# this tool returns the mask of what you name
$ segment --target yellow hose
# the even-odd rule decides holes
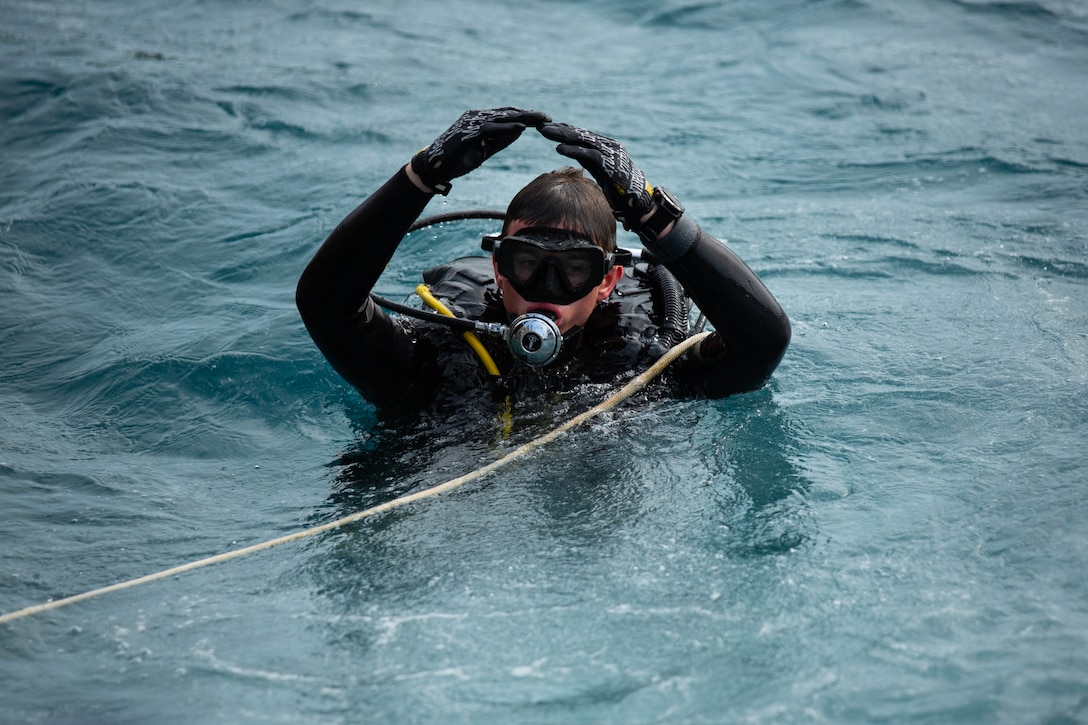
[[[464,338],[476,353],[481,360],[490,375],[497,377],[501,374],[496,364],[476,334],[470,331],[462,332]],[[449,317],[456,317],[446,306],[431,293],[429,287],[424,284],[419,284],[416,289],[416,293],[430,306],[440,314]]]

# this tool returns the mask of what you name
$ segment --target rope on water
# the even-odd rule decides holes
[[[532,451],[553,441],[580,424],[613,408],[642,389],[682,354],[705,338],[710,332],[705,332],[686,339],[672,348],[649,368],[604,401],[538,438],[522,445],[495,461],[471,472],[420,492],[403,496],[325,524],[263,542],[194,561],[154,573],[71,596],[20,609],[0,616],[0,624],[6,623],[111,593],[131,588],[303,539],[345,526],[371,516],[452,490],[483,477]]]

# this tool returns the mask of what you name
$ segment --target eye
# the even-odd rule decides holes
[[[587,283],[591,275],[592,269],[592,263],[588,258],[579,256],[573,256],[564,261],[564,271],[571,285],[576,287]]]
[[[525,281],[529,279],[540,264],[540,255],[529,251],[517,251],[512,256],[512,271],[515,277],[521,281]]]

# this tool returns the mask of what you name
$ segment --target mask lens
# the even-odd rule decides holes
[[[511,244],[511,251],[509,255],[508,273],[503,275],[522,283],[527,283],[539,269],[546,256],[544,250],[537,247],[523,244]],[[506,249],[505,243],[502,250]]]
[[[588,286],[595,286],[595,284],[589,284],[593,276],[594,260],[588,251],[573,250],[558,257],[561,269],[572,287],[577,288]]]

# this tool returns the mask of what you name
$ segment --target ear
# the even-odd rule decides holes
[[[624,274],[624,269],[622,265],[614,265],[611,269],[605,276],[602,282],[597,289],[597,301],[602,302],[608,298]]]
[[[505,282],[505,278],[500,275],[497,265],[497,261],[493,254],[491,258],[493,269],[493,274],[496,285],[501,291],[503,287],[503,283]]]

